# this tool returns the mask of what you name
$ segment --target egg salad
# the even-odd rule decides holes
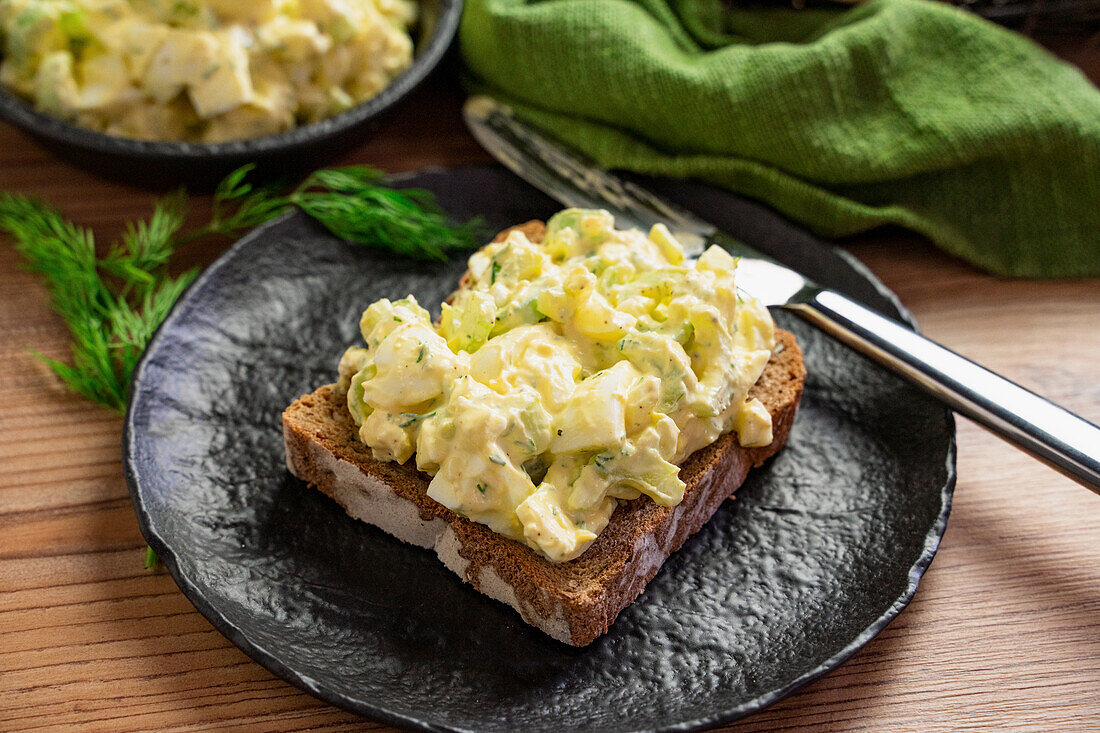
[[[543,242],[534,243],[518,230],[469,257],[469,281],[444,305],[437,325],[413,297],[375,302],[363,313],[360,325],[367,347],[350,347],[339,361],[340,387],[346,389],[349,411],[376,459],[404,463],[415,456],[415,467],[432,476],[427,495],[450,509],[531,547],[552,561],[568,561],[583,553],[607,524],[618,502],[646,496],[663,506],[677,506],[685,493],[678,466],[692,453],[733,429],[744,446],[768,445],[772,439],[771,416],[761,403],[746,396],[768,363],[775,342],[773,321],[764,305],[737,292],[734,279],[737,260],[721,248],[712,246],[690,263],[677,239],[661,224],[647,232],[617,229],[606,211],[568,209],[549,219]]]
[[[377,94],[412,61],[413,43],[407,31],[416,18],[416,4],[410,0],[0,0],[0,37],[3,43],[0,83],[33,102],[40,111],[106,134],[149,140],[217,142],[268,135],[339,113]]]

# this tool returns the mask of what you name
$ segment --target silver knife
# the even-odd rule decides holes
[[[616,178],[545,133],[516,118],[510,108],[485,96],[474,96],[464,106],[465,121],[476,139],[498,160],[522,178],[568,207],[607,209],[619,223],[647,230],[660,221],[697,251],[716,243],[739,257],[738,283],[745,291],[770,306],[790,310],[836,338],[901,375],[961,413],[1087,487],[1100,494],[1100,428],[1086,420],[918,334],[839,293],[820,286],[808,278],[727,235],[690,212],[631,183]]]

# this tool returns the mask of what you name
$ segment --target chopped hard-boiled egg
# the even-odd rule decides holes
[[[411,0],[175,0],[168,2],[141,0],[0,0],[0,83],[35,102],[40,110],[94,130],[143,139],[221,141],[270,134],[336,114],[375,95],[412,62],[412,41],[407,31],[416,19],[416,3]]]
[[[747,394],[769,362],[775,329],[765,306],[738,296],[734,282],[737,260],[714,246],[692,264],[687,262],[677,238],[663,225],[647,233],[617,230],[608,212],[569,209],[550,219],[543,243],[532,243],[518,230],[474,254],[469,261],[470,282],[443,309],[437,326],[414,298],[377,301],[366,310],[360,324],[367,348],[353,347],[342,357],[339,372],[360,437],[378,459],[405,462],[415,455],[416,467],[432,476],[427,494],[448,508],[527,545],[555,562],[580,556],[607,524],[618,502],[646,497],[666,507],[681,503],[685,488],[677,468],[690,454],[733,429],[745,446],[767,445],[773,438],[768,409]]]

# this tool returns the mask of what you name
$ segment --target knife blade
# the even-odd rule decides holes
[[[1082,418],[839,293],[822,287],[798,272],[780,264],[722,232],[690,212],[604,170],[548,134],[519,119],[509,107],[487,97],[474,96],[464,106],[464,118],[474,137],[506,167],[566,206],[608,210],[619,224],[646,229],[661,221],[696,254],[704,247],[716,244],[739,256],[737,286],[768,305],[788,309],[847,345],[886,366],[941,401],[1100,495],[1100,428]]]

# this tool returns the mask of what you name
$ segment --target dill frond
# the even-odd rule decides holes
[[[53,309],[63,318],[70,332],[72,361],[68,364],[38,355],[73,391],[118,412],[124,411],[130,375],[147,341],[185,286],[195,277],[193,271],[173,279],[166,274],[168,259],[174,250],[172,236],[182,223],[182,197],[171,197],[160,203],[149,221],[131,225],[120,243],[113,245],[102,259],[96,257],[94,236],[89,230],[77,227],[48,205],[23,196],[0,193],[0,228],[11,235],[29,270],[41,275],[49,293]]]
[[[382,173],[360,165],[316,171],[287,193],[278,185],[255,185],[247,179],[254,166],[245,166],[229,174],[214,191],[210,221],[186,234],[180,234],[187,210],[185,193],[181,190],[160,200],[147,221],[131,222],[118,242],[111,245],[102,257],[97,256],[93,232],[72,223],[47,204],[27,197],[0,192],[0,230],[9,233],[29,270],[41,275],[54,309],[66,323],[71,335],[71,361],[67,363],[38,355],[72,390],[119,413],[125,409],[131,375],[148,341],[197,272],[193,270],[174,277],[167,274],[171,257],[180,246],[208,235],[234,236],[298,207],[337,236],[354,243],[383,248],[412,258],[445,259],[449,253],[477,248],[485,231],[479,219],[457,225],[449,223],[429,192],[418,190],[394,190],[382,185]]]
[[[456,226],[449,222],[430,192],[417,189],[401,190],[388,188],[379,184],[383,173],[363,166],[351,166],[342,168],[318,170],[308,177],[288,196],[290,201],[319,222],[335,235],[345,240],[381,247],[406,256],[443,260],[452,252],[474,249],[479,245],[484,226],[479,219]]]
[[[476,249],[484,232],[484,224],[477,219],[461,224],[450,223],[430,192],[418,189],[398,190],[382,185],[382,172],[363,166],[350,166],[315,171],[287,194],[277,185],[255,186],[246,179],[253,166],[245,166],[227,176],[214,192],[211,222],[187,236],[188,240],[212,234],[233,235],[256,226],[296,207],[300,209],[335,235],[350,242],[386,249],[402,255],[423,259],[444,259],[452,252]]]

